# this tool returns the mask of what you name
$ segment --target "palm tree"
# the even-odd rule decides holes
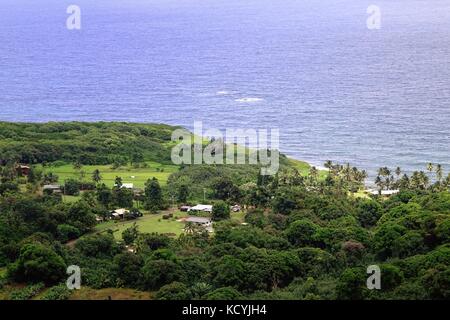
[[[430,177],[432,173],[434,168],[433,164],[431,162],[427,164],[427,169],[429,173]]]
[[[92,180],[97,184],[102,180],[102,176],[101,178],[100,171],[97,169],[95,169],[92,175]]]
[[[332,161],[331,160],[327,160],[324,164],[324,167],[328,169],[330,173],[332,173],[333,165]]]
[[[78,161],[77,161],[73,164],[73,168],[78,171],[79,170],[81,170],[82,166],[82,164]]]
[[[114,186],[118,189],[120,189],[122,187],[123,183],[122,178],[118,176],[116,176],[115,180],[115,184]]]
[[[310,169],[309,174],[310,176],[310,180],[312,184],[316,182],[317,180],[318,175],[318,171],[316,167],[314,166],[313,165]]]
[[[361,182],[363,183],[365,179],[369,178],[368,177],[368,174],[366,170],[362,170],[361,173],[361,178],[360,182]]]
[[[436,167],[436,176],[439,183],[440,185],[443,177],[443,172],[441,164],[437,164]]]
[[[194,233],[195,227],[194,223],[192,222],[188,222],[185,224],[184,231],[185,233],[190,234]]]
[[[376,180],[375,178],[375,183],[378,187],[380,195],[381,193],[382,188],[383,190],[383,182],[380,176],[381,175],[377,175]]]

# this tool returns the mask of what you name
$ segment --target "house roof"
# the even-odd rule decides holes
[[[113,211],[112,215],[123,215],[127,212],[129,211],[123,208],[119,208],[121,209],[117,209]]]
[[[190,208],[190,210],[197,211],[212,211],[212,205],[204,205],[198,204],[195,206]]]
[[[381,195],[391,195],[399,193],[399,190],[381,190]],[[369,191],[374,195],[378,195],[379,193],[379,191],[378,190]]]
[[[185,220],[186,222],[199,223],[210,223],[211,221],[211,219],[210,218],[200,217],[190,217]]]
[[[51,189],[52,190],[59,189],[62,187],[59,185],[53,184],[55,185],[44,185],[43,188],[45,190]]]

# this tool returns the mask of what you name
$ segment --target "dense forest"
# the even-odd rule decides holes
[[[0,123],[0,299],[69,299],[74,293],[66,287],[67,267],[73,264],[81,268],[82,286],[95,290],[106,288],[127,288],[149,293],[152,299],[293,299],[306,300],[329,299],[450,299],[450,175],[445,176],[442,166],[435,164],[409,175],[396,169],[381,168],[374,182],[379,190],[397,188],[399,192],[388,197],[363,193],[366,172],[345,164],[325,163],[328,170],[325,174],[312,167],[303,170],[282,155],[280,172],[274,176],[260,176],[258,167],[249,165],[201,165],[181,166],[169,176],[165,185],[155,178],[149,178],[142,192],[137,194],[122,187],[120,176],[112,187],[102,184],[101,172],[93,172],[77,181],[60,181],[48,171],[39,170],[37,166],[50,167],[56,163],[68,163],[75,167],[85,165],[110,165],[114,167],[151,161],[170,164],[171,133],[174,126],[115,123],[68,123],[22,124]],[[108,217],[110,210],[120,207],[150,215],[204,200],[206,191],[213,208],[214,233],[198,226],[189,225],[181,235],[142,232],[137,224],[130,224],[118,240],[111,230],[95,233],[95,225]],[[366,268],[377,264],[381,270],[381,290],[368,290]],[[43,186],[50,183],[65,183],[63,194],[44,191]],[[233,220],[230,206],[240,204],[243,209],[243,221]],[[64,195],[77,194],[76,201],[64,201]],[[21,164],[30,168],[26,174],[19,169]],[[92,180],[88,187],[84,180]]]

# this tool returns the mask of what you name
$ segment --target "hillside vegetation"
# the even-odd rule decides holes
[[[170,127],[158,125],[112,124],[12,124],[0,123],[2,159],[0,170],[0,299],[105,299],[109,297],[120,299],[294,299],[305,300],[328,299],[450,299],[450,175],[445,177],[442,166],[430,164],[427,173],[422,171],[402,176],[399,167],[393,175],[388,168],[380,168],[376,183],[380,191],[398,187],[399,192],[389,197],[378,195],[353,196],[361,190],[367,177],[365,171],[354,167],[327,162],[328,174],[282,156],[280,170],[275,176],[260,176],[258,166],[242,165],[175,165],[165,184],[150,175],[139,191],[122,188],[127,169],[146,170],[170,167]],[[200,213],[213,219],[213,232],[200,225],[182,222],[188,214],[177,211],[179,206],[201,202],[212,204],[212,213]],[[66,267],[74,264],[81,268],[82,289],[76,292],[66,289]],[[381,271],[381,288],[372,290],[367,287],[368,266],[376,266]],[[62,193],[42,190],[46,183],[65,183]],[[111,209],[124,208],[130,210],[119,220],[111,220]],[[125,176],[115,176],[114,182],[104,181],[102,175],[108,176],[107,167]],[[55,172],[58,168],[73,170],[62,182]],[[29,174],[23,175],[18,162],[31,164]],[[117,140],[112,152],[105,144],[108,139]],[[232,214],[231,205],[242,206],[242,212]],[[141,144],[137,142],[143,133],[149,140]],[[79,153],[69,153],[72,143]],[[127,136],[131,142],[117,142]],[[82,173],[95,168],[102,170]],[[118,160],[117,154],[127,157]],[[70,201],[63,200],[70,195]]]

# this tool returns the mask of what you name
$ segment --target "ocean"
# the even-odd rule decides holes
[[[194,121],[202,121],[205,128],[251,128],[280,129],[280,151],[319,166],[327,160],[343,163],[348,162],[373,174],[379,166],[402,167],[405,171],[424,170],[427,162],[442,163],[445,172],[450,171],[450,0],[285,0],[281,1],[255,0],[73,0],[69,2],[58,0],[27,1],[23,0],[1,0],[0,5],[0,121],[119,121],[163,123],[193,127]],[[81,10],[81,30],[67,30],[67,6],[76,4]],[[369,16],[367,7],[377,5],[381,11],[380,29],[369,29],[366,22]]]

